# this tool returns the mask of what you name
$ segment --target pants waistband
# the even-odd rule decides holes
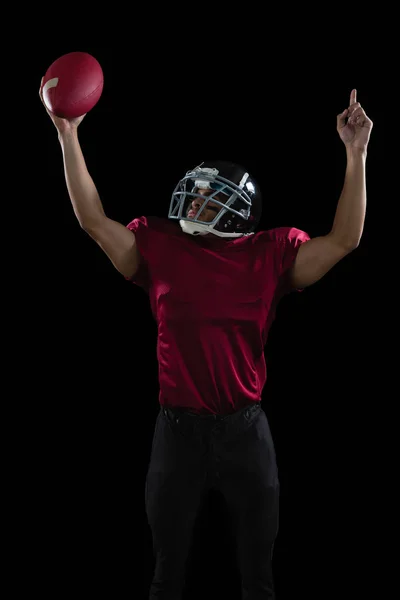
[[[163,407],[162,409],[165,415],[174,418],[187,417],[191,419],[197,419],[207,421],[218,421],[229,420],[243,414],[248,418],[256,411],[261,407],[260,402],[254,402],[233,413],[226,415],[213,414],[207,415],[201,415],[182,408],[169,408]]]

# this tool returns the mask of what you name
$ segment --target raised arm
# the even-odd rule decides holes
[[[56,117],[44,105],[58,132],[58,137],[62,151],[66,184],[73,209],[80,225],[97,243],[107,255],[117,270],[126,277],[132,277],[138,269],[141,259],[137,246],[134,233],[121,224],[111,219],[106,216],[95,184],[88,171],[78,137],[78,127],[84,117],[69,120]],[[40,89],[40,97],[43,103],[41,84]]]
[[[342,192],[339,199],[332,228],[327,235],[313,238],[300,246],[295,262],[290,274],[291,281],[293,288],[303,288],[313,284],[320,279],[335,265],[358,246],[363,231],[366,208],[366,164],[367,148],[373,124],[362,108],[356,97],[356,89],[351,91],[349,107],[337,116],[337,131],[346,148],[347,164]]]

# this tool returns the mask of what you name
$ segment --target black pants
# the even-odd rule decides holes
[[[243,600],[261,600],[274,599],[272,564],[273,547],[278,531],[279,509],[279,482],[274,445],[266,415],[260,404],[256,403],[226,417],[214,416],[197,416],[187,412],[161,408],[157,418],[149,467],[146,482],[146,510],[152,534],[156,566],[149,596],[150,600],[181,600],[185,582],[185,567],[191,545],[194,526],[204,496],[212,487],[223,493],[233,521],[242,583]]]

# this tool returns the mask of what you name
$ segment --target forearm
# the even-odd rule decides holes
[[[62,150],[66,183],[71,202],[76,216],[82,228],[89,227],[105,214],[97,189],[88,171],[78,138],[77,128],[59,135],[59,139]]]
[[[366,208],[366,150],[362,151],[358,149],[346,149],[347,157],[347,163],[343,188],[338,203],[331,234],[336,238],[347,248],[353,249],[358,245],[362,235],[364,224]]]

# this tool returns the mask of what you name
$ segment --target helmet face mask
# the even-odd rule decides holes
[[[204,235],[210,232],[221,237],[236,237],[252,234],[258,223],[261,213],[261,195],[255,181],[244,168],[233,163],[216,161],[208,164],[203,163],[190,171],[179,181],[172,194],[168,218],[173,219],[178,219],[183,231],[195,235]],[[200,207],[195,215],[188,217],[189,210],[194,211],[192,204],[198,197],[197,203]],[[205,211],[217,212],[211,220],[204,219]]]

